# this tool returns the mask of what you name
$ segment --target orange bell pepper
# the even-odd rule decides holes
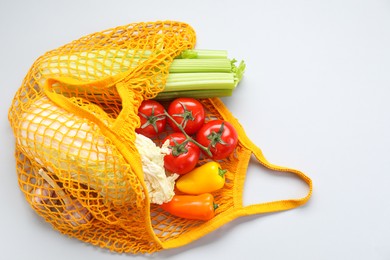
[[[227,171],[222,169],[219,163],[214,161],[205,163],[203,166],[198,167],[186,174],[181,176],[176,182],[176,188],[180,191],[187,194],[196,195],[212,192],[222,188],[225,183],[225,174]]]
[[[164,203],[161,206],[164,210],[175,216],[188,219],[198,220],[202,220],[206,221],[212,219],[215,215],[215,211],[218,206],[214,201],[213,195],[208,193],[203,194],[195,196],[191,195],[175,195],[170,202]]]

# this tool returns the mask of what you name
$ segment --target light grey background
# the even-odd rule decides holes
[[[0,206],[0,259],[168,259],[298,259],[303,260],[326,259],[390,259],[390,188],[390,102],[390,1],[369,0],[287,1],[276,0],[272,1],[235,0],[223,1],[42,1],[0,0],[0,132]],[[245,60],[247,65],[245,77],[232,97],[222,99],[245,128],[249,136],[263,151],[270,162],[303,170],[314,180],[314,193],[309,203],[300,208],[284,212],[240,219],[187,246],[150,256],[118,255],[60,235],[37,217],[27,204],[17,186],[13,153],[14,141],[7,117],[7,110],[16,91],[34,60],[44,53],[89,33],[132,22],[162,20],[178,20],[189,23],[195,28],[198,38],[197,48],[228,50],[231,57]],[[254,163],[250,167],[244,195],[245,204],[303,196],[308,188],[294,177],[268,172]]]

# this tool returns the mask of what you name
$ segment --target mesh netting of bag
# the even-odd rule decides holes
[[[16,154],[17,174],[20,188],[33,209],[56,229],[62,233],[89,243],[117,252],[148,253],[184,245],[208,233],[240,215],[237,209],[242,208],[242,190],[247,167],[251,153],[244,131],[219,99],[201,99],[202,103],[207,110],[206,121],[217,118],[231,121],[239,132],[239,142],[234,154],[220,162],[222,167],[227,170],[225,187],[213,193],[218,207],[215,218],[206,222],[175,217],[161,209],[159,205],[151,204],[143,176],[141,158],[135,144],[135,128],[139,126],[138,108],[143,100],[153,98],[164,89],[170,62],[184,50],[194,48],[196,39],[194,30],[187,24],[173,21],[136,23],[91,34],[44,54],[31,67],[16,94],[9,112],[9,119],[16,138]],[[153,140],[159,146],[168,132]],[[202,157],[201,164],[208,160]],[[245,146],[241,140],[246,140]]]
[[[16,94],[9,112],[9,118],[16,140],[17,173],[21,189],[34,209],[57,229],[63,233],[77,237],[82,240],[121,252],[151,252],[161,248],[150,225],[149,203],[142,174],[142,167],[140,157],[135,146],[135,129],[138,125],[137,109],[142,101],[156,96],[164,88],[170,62],[184,50],[193,48],[195,43],[195,32],[188,24],[171,21],[135,23],[91,34],[44,54],[33,64]],[[77,114],[68,108],[77,109]],[[61,103],[63,99],[68,106]]]

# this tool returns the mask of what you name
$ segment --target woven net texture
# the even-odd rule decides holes
[[[199,237],[207,223],[175,217],[148,201],[144,182],[140,157],[135,146],[135,130],[139,125],[137,110],[142,100],[154,98],[164,87],[170,63],[184,50],[194,48],[196,39],[194,30],[185,23],[167,21],[163,22],[136,23],[118,27],[88,35],[47,53],[36,60],[17,92],[9,111],[9,118],[16,140],[16,168],[19,185],[26,199],[35,211],[61,233],[116,252],[149,253],[163,249],[165,243],[187,236]],[[245,150],[239,143],[235,153],[219,163],[228,170],[225,187],[213,194],[220,207],[216,211],[215,223],[234,208],[235,194],[240,189],[235,182],[236,176],[242,174],[239,166]],[[207,111],[206,120],[223,118],[212,99],[201,99]],[[66,103],[55,103],[46,93],[51,93]],[[158,146],[170,130],[153,140]],[[207,159],[203,158],[200,163],[204,163]]]

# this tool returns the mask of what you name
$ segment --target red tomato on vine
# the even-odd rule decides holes
[[[189,172],[194,169],[199,159],[200,154],[200,150],[198,146],[189,140],[187,138],[183,133],[172,133],[163,140],[163,144],[167,140],[169,140],[169,152],[165,155],[164,160],[164,167],[170,172],[180,174],[184,174]]]
[[[181,125],[185,132],[190,135],[194,134],[201,128],[204,123],[205,117],[205,112],[202,104],[197,100],[193,98],[177,98],[171,102],[168,108],[168,114],[180,125]],[[180,132],[179,128],[176,125],[172,120],[168,120],[169,124],[175,132]]]
[[[164,113],[165,112],[164,108],[161,104],[156,101],[152,100],[144,100],[141,104],[138,110],[138,115],[140,119],[141,125],[139,129],[138,127],[135,131],[138,133],[151,138],[164,131],[166,126],[166,117]]]
[[[229,122],[222,120],[212,120],[202,126],[202,127],[198,132],[196,137],[196,141],[202,145],[209,148],[212,155],[212,159],[223,159],[230,155],[234,150],[238,142],[238,135],[235,129]]]

